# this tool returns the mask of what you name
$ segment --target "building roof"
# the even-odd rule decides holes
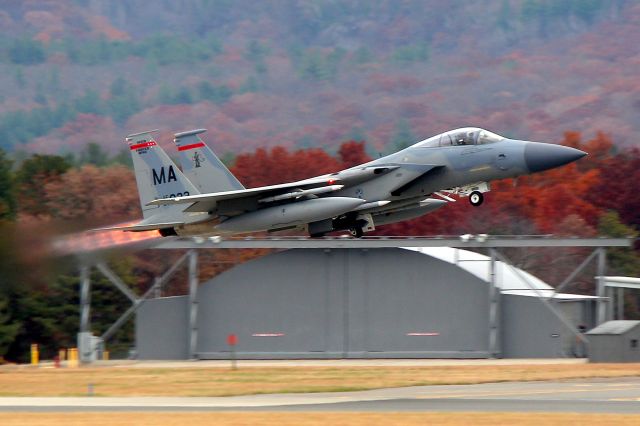
[[[586,333],[590,335],[621,335],[626,333],[637,326],[640,325],[640,321],[636,320],[613,320],[604,323],[600,325]]]
[[[501,261],[496,261],[496,282],[502,293],[515,295],[552,298],[562,300],[591,299],[595,298],[594,296],[560,293],[554,294],[554,289],[545,282],[523,270],[508,265]],[[409,247],[404,249],[418,252],[450,263],[462,268],[486,282],[490,282],[490,257],[471,251],[448,247]]]

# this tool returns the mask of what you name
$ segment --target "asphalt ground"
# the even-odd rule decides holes
[[[461,366],[514,365],[557,365],[562,364],[571,365],[586,364],[589,360],[582,358],[537,358],[535,359],[326,359],[262,360],[237,360],[237,366],[242,367],[378,367],[420,367],[443,366]],[[119,368],[138,368],[142,369],[155,368],[169,368],[173,369],[188,368],[230,368],[231,360],[199,360],[177,361],[110,360],[108,361],[96,361],[88,365],[92,367]],[[38,366],[27,364],[10,364],[0,365],[0,371],[5,370],[39,368],[53,368],[53,361],[44,361]],[[66,367],[68,362],[63,361],[61,366]]]
[[[626,378],[575,380],[540,382],[516,382],[467,385],[422,386],[371,390],[367,391],[330,393],[274,394],[227,397],[8,397],[0,398],[0,412],[119,412],[168,411],[177,412],[238,411],[262,411],[325,412],[346,411],[371,412],[427,412],[431,411],[448,412],[554,412],[640,414],[640,377],[624,377]]]

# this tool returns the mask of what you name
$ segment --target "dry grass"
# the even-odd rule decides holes
[[[640,376],[640,364],[578,364],[574,365],[486,365],[407,367],[248,367],[235,370],[226,370],[218,368],[154,368],[146,369],[126,368],[26,369],[0,370],[0,396],[85,396],[89,384],[93,384],[94,394],[98,396],[216,396],[242,395],[264,393],[322,392],[360,390],[406,386],[446,384],[466,384],[512,381],[550,380],[579,378]]]
[[[328,425],[440,425],[521,425],[525,426],[544,425],[597,424],[608,425],[640,425],[640,415],[598,414],[553,413],[374,413],[333,412],[321,413],[314,412],[308,413],[257,412],[249,413],[222,412],[210,413],[142,413],[138,412],[118,413],[97,413],[0,413],[0,424],[7,426],[12,425],[31,426],[58,425],[73,426],[78,425],[111,426],[130,425],[180,426],[187,424],[191,426],[204,425]]]

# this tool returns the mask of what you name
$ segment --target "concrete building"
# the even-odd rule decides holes
[[[612,320],[604,323],[586,333],[590,341],[589,348],[589,362],[640,362],[640,321],[626,320]]]
[[[197,307],[195,355],[201,359],[229,358],[228,334],[238,336],[237,353],[238,358],[414,358],[559,357],[580,355],[582,351],[575,335],[568,325],[592,327],[594,323],[594,297],[554,293],[551,287],[527,273],[496,261],[494,279],[498,292],[493,292],[490,258],[473,252],[445,247],[434,248],[318,249],[299,249],[280,252],[239,265],[200,286],[197,293]],[[136,329],[138,354],[141,359],[189,359],[189,296],[149,299],[137,312]]]

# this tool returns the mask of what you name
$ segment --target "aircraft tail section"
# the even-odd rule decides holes
[[[178,147],[179,157],[183,172],[190,181],[198,188],[201,193],[210,193],[221,192],[246,189],[244,187],[213,152],[202,140],[198,135],[204,133],[207,129],[197,129],[184,132],[176,133],[174,141]]]
[[[172,198],[191,195],[196,195],[200,193],[196,187],[187,179],[174,163],[156,142],[152,135],[153,130],[130,135],[126,139],[130,148],[132,157],[141,206],[145,224],[152,225],[156,223],[160,225],[179,222],[184,222],[183,208],[175,206],[152,206],[146,205],[151,201],[162,198]]]

